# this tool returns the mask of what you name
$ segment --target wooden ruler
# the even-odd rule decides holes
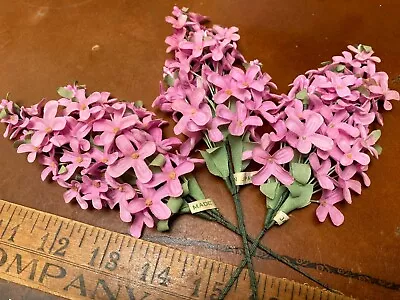
[[[78,222],[58,216],[0,200],[0,278],[56,295],[71,299],[216,299],[225,283],[235,268],[234,266],[128,236]],[[347,299],[343,296],[332,294],[317,288],[262,274],[257,274],[259,282],[259,294],[261,299]],[[249,295],[248,273],[243,271],[240,280],[232,289],[227,299],[247,299]]]

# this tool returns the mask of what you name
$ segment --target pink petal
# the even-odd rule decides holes
[[[180,182],[178,178],[176,178],[176,179],[168,181],[166,185],[166,186],[168,190],[168,195],[172,197],[176,197],[180,196],[183,192],[183,190]]]
[[[321,205],[320,204],[316,210],[316,213],[317,217],[320,222],[324,222],[325,221],[328,214],[328,208]]]
[[[294,181],[293,177],[291,176],[289,172],[285,170],[280,166],[275,165],[275,167],[273,173],[272,173],[278,181],[279,180],[282,184],[287,185],[289,185],[293,183]]]
[[[194,163],[187,161],[186,161],[182,163],[175,168],[175,173],[176,171],[177,176],[180,176],[184,174],[187,174],[193,171],[194,169]]]
[[[267,180],[271,176],[274,171],[275,167],[275,164],[267,164],[262,168],[261,168],[259,172],[252,177],[252,183],[255,185],[260,185],[264,184]]]
[[[116,138],[116,144],[119,150],[126,156],[131,156],[135,151],[135,150],[131,143],[125,135],[121,135]]]
[[[278,150],[273,156],[275,162],[279,164],[284,164],[289,162],[293,159],[294,155],[293,149],[290,147],[285,147],[283,148]]]
[[[301,136],[304,134],[305,130],[304,126],[299,119],[289,118],[286,122],[286,126],[289,130],[293,132],[299,136]]]
[[[233,115],[235,114],[224,105],[221,104],[217,106],[216,111],[217,116],[221,117],[222,118],[228,120],[233,120],[235,116]]]
[[[340,226],[344,221],[344,216],[336,207],[332,206],[329,209],[329,214],[333,224],[336,226]]]
[[[130,157],[123,157],[115,162],[114,164],[107,167],[107,174],[114,178],[120,177],[123,174],[132,167],[132,166],[134,159]]]
[[[327,151],[332,149],[334,145],[333,140],[328,137],[318,134],[314,134],[308,137],[309,141],[313,144],[318,148],[324,151]]]
[[[28,154],[27,159],[29,163],[30,163],[34,162],[36,158],[37,152],[32,152]]]
[[[154,142],[148,142],[141,146],[141,148],[137,151],[141,158],[143,159],[148,157],[152,155],[156,150],[156,146]]]
[[[44,115],[43,119],[47,120],[51,120],[54,119],[57,113],[58,106],[58,102],[54,100],[47,102],[44,107]]]
[[[215,94],[213,99],[215,103],[220,104],[225,102],[231,95],[230,95],[223,90],[221,90],[219,91]]]
[[[297,142],[297,146],[296,146],[300,153],[301,152],[303,154],[308,154],[310,152],[312,145],[312,144],[309,138],[303,139],[303,137],[300,137]]]
[[[153,203],[150,207],[151,212],[155,215],[154,216],[160,220],[164,220],[169,218],[171,216],[171,212],[167,205],[161,201],[155,201],[157,202],[153,202]]]
[[[149,182],[150,181],[152,177],[152,173],[151,171],[143,159],[133,159],[131,158],[130,160],[132,164],[132,166],[135,172],[137,178],[140,182],[145,183]],[[111,173],[110,175],[114,177]]]
[[[133,199],[131,202],[130,200],[128,208],[130,212],[130,213],[134,214],[143,211],[145,208],[146,210],[146,204],[144,199],[142,198],[138,199]]]
[[[327,176],[323,176],[325,175],[321,176],[318,176],[317,179],[320,185],[323,189],[329,190],[333,190],[335,187],[332,180]]]
[[[321,126],[324,122],[323,117],[320,115],[316,114],[312,114],[307,117],[305,125],[305,132],[304,132],[306,136],[310,135],[316,132]]]
[[[52,122],[52,129],[56,131],[58,131],[64,129],[66,125],[66,119],[63,117],[59,117],[55,118]]]
[[[46,135],[46,132],[42,131],[37,131],[32,135],[31,139],[31,143],[36,146],[40,146],[42,144],[43,140]]]
[[[361,164],[362,165],[368,165],[370,162],[370,158],[367,154],[363,153],[355,153],[354,155],[353,153],[354,160]]]

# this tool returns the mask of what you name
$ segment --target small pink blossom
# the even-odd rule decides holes
[[[324,190],[321,197],[319,201],[320,204],[316,211],[317,218],[321,222],[325,221],[326,217],[329,215],[332,222],[335,226],[340,226],[344,221],[344,215],[333,205],[343,200],[343,195],[340,189],[336,189],[333,191]]]

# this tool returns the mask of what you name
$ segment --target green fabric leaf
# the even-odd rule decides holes
[[[319,63],[323,66],[325,66],[331,64],[331,61],[326,61]]]
[[[189,193],[194,199],[199,200],[205,199],[205,196],[200,187],[195,177],[193,176],[191,176],[188,181],[188,185]]]
[[[200,152],[206,163],[206,165],[211,174],[222,178],[226,178],[229,176],[228,159],[226,150],[224,145],[218,147],[212,148],[205,151],[200,151]]]
[[[150,166],[154,166],[161,167],[165,164],[165,158],[163,154],[159,153],[153,160],[150,164]]]
[[[363,96],[368,97],[370,96],[370,92],[369,89],[362,85],[363,86],[358,87],[357,89]]]
[[[279,210],[282,211],[287,214],[296,209],[302,208],[310,204],[311,203],[311,199],[313,192],[314,185],[310,184],[308,184],[303,186],[299,185],[298,184],[300,195],[296,197],[291,193],[281,206]]]
[[[67,172],[67,168],[63,165],[62,165],[59,170],[58,174],[63,174]]]
[[[275,181],[271,181],[263,184],[260,186],[260,190],[266,197],[270,199],[274,199],[276,195],[277,190],[280,184],[279,183]]]
[[[359,44],[357,48],[358,48],[359,51],[364,51],[368,53],[368,52],[372,52],[372,47],[367,45]]]
[[[157,230],[160,232],[164,232],[169,230],[169,228],[168,221],[170,220],[159,220],[157,223]]]
[[[73,93],[72,91],[67,89],[63,87],[59,87],[57,90],[57,92],[61,97],[71,99],[73,98]]]
[[[134,106],[140,108],[144,107],[143,106],[143,101],[139,100],[138,100],[134,102]]]
[[[335,71],[338,72],[343,72],[345,68],[345,65],[340,64],[336,66]]]
[[[169,87],[174,86],[175,79],[170,75],[166,75],[164,78],[164,81]]]
[[[182,182],[183,196],[185,196],[189,194],[189,182],[186,180],[184,180],[183,184]]]
[[[298,183],[299,182],[295,182],[289,186],[287,186],[288,189],[290,193],[293,197],[297,197],[301,195],[303,185]]]
[[[291,166],[291,173],[295,180],[298,182],[302,184],[306,184],[309,180],[311,175],[311,169],[309,164],[296,163],[292,163]]]
[[[8,115],[8,113],[6,109],[4,107],[0,112],[0,119],[3,119],[7,117]]]
[[[23,144],[30,143],[30,140],[16,140],[13,144],[14,147],[17,148],[21,145]]]
[[[171,197],[170,197],[167,203],[168,208],[170,209],[172,213],[177,213],[180,209],[183,203],[184,202],[182,198],[178,197],[179,198]]]
[[[302,100],[306,100],[304,99],[308,98],[307,89],[302,89],[302,90],[298,92],[295,96],[297,99]]]
[[[243,146],[242,139],[242,137],[229,135],[228,138],[229,144],[231,149],[232,161],[235,173],[241,172],[243,170],[242,167]]]
[[[370,134],[374,139],[375,142],[377,142],[381,136],[381,130],[377,129],[379,130],[375,130],[370,133]]]
[[[187,203],[187,202],[184,201],[184,202],[181,207],[179,211],[180,214],[183,214],[190,213],[190,209]]]
[[[378,155],[381,155],[383,149],[380,145],[376,144],[373,146],[378,153]]]

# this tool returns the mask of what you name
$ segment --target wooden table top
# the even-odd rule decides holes
[[[400,2],[391,0],[369,1],[278,0],[232,1],[196,1],[16,0],[0,2],[0,96],[11,92],[11,99],[25,105],[34,104],[42,98],[56,98],[56,87],[78,80],[87,85],[90,91],[101,90],[109,91],[116,97],[126,100],[143,100],[148,109],[158,93],[158,83],[161,77],[163,63],[166,58],[164,40],[171,30],[164,20],[176,2],[200,13],[210,16],[215,24],[240,27],[240,49],[248,59],[258,58],[263,64],[263,70],[270,74],[282,93],[288,91],[287,85],[298,75],[341,52],[350,44],[362,43],[373,46],[376,54],[383,59],[378,69],[386,71],[393,80],[400,75],[400,23],[398,15]],[[328,221],[320,225],[315,216],[315,207],[309,207],[293,213],[290,221],[280,228],[273,228],[262,241],[277,252],[297,259],[310,273],[346,294],[363,299],[400,299],[400,179],[400,131],[396,122],[400,117],[400,103],[394,103],[394,110],[384,113],[385,122],[380,143],[384,149],[379,161],[374,160],[368,173],[373,184],[354,200],[353,204],[339,206],[345,216],[345,223],[337,229]],[[10,141],[0,139],[1,156],[0,198],[120,232],[127,232],[128,225],[120,222],[117,211],[81,210],[78,205],[65,205],[62,196],[63,189],[54,183],[43,183],[40,179],[41,168],[37,163],[29,164],[25,156],[17,154]],[[232,245],[240,247],[241,240],[220,226],[191,216],[183,216],[176,221],[169,233],[160,234],[154,230],[147,230],[143,238],[230,263],[238,264],[242,257],[232,251]],[[242,190],[248,230],[253,236],[262,228],[265,200],[256,188],[248,186]],[[234,221],[234,208],[229,195],[219,180],[214,180],[203,167],[196,174],[208,197],[212,198],[227,217]],[[258,256],[255,265],[257,271],[302,282],[307,280],[286,267],[265,257]],[[44,299],[44,294],[1,281],[0,290],[5,299]],[[400,90],[400,80],[390,82],[393,89]],[[96,51],[91,50],[97,44]],[[171,127],[166,131],[172,133]]]

